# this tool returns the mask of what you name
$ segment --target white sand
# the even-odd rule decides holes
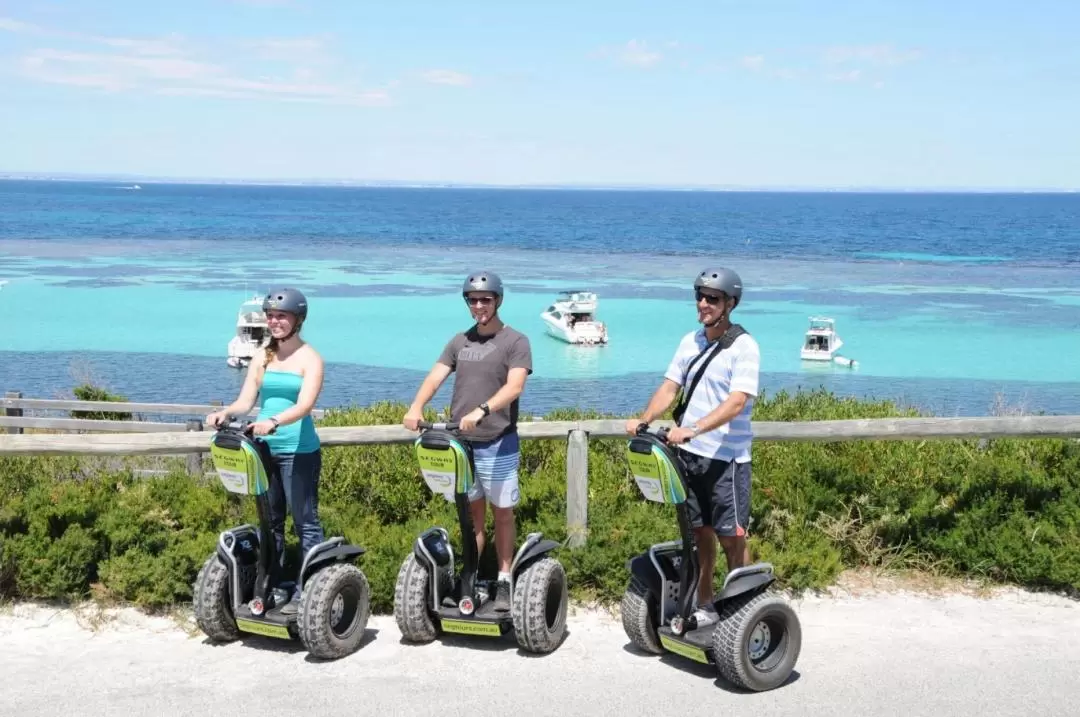
[[[796,678],[776,691],[758,694],[731,691],[710,669],[674,656],[644,656],[632,650],[615,615],[592,609],[573,609],[566,642],[551,656],[535,657],[519,652],[511,635],[499,642],[455,637],[424,646],[403,645],[391,616],[376,616],[369,623],[370,640],[357,654],[331,664],[310,660],[299,644],[258,637],[219,647],[182,629],[183,619],[151,618],[131,609],[77,613],[21,604],[0,609],[0,664],[3,676],[1,715],[247,715],[262,714],[359,715],[599,715],[890,715],[951,717],[1080,713],[1080,603],[1061,597],[1004,589],[987,598],[963,594],[928,595],[896,590],[869,590],[794,601],[805,633]]]

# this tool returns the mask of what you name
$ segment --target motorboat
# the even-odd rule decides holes
[[[242,303],[237,315],[236,326],[236,335],[228,342],[228,351],[227,364],[235,368],[243,368],[248,366],[255,354],[263,348],[269,336],[266,317],[262,307],[263,297],[256,295]]]
[[[582,290],[569,290],[560,292],[557,299],[541,314],[548,334],[570,344],[598,345],[608,343],[607,327],[595,318],[599,298],[594,292]]]
[[[855,365],[855,361],[838,355],[838,351],[845,344],[835,330],[835,320],[827,317],[811,317],[809,321],[809,327],[805,334],[800,356],[802,360],[813,361],[833,362],[850,367]]]

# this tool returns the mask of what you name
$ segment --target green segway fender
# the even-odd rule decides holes
[[[627,444],[626,455],[632,475],[641,493],[647,500],[664,504],[684,504],[687,498],[685,489],[670,451],[657,440],[649,436],[632,438]]]
[[[457,438],[448,432],[431,429],[415,440],[414,445],[421,472],[426,483],[433,492],[445,496],[448,500],[453,501],[456,493],[467,494],[472,488],[474,481],[472,466],[467,450]]]
[[[269,482],[266,465],[254,441],[246,435],[227,430],[216,432],[211,441],[211,457],[220,481],[225,489],[235,494],[258,496],[268,492]]]

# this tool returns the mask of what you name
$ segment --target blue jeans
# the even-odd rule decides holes
[[[321,449],[313,452],[293,454],[277,454],[272,456],[269,492],[270,504],[270,524],[279,558],[277,569],[280,573],[284,566],[285,522],[287,509],[292,516],[296,532],[301,544],[300,564],[308,550],[324,540],[324,533],[318,517],[318,483],[321,471]],[[299,580],[294,595],[299,593]]]

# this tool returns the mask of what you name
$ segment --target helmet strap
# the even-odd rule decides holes
[[[304,321],[298,317],[293,327],[287,335],[279,341],[286,341],[291,338],[298,333]]]

